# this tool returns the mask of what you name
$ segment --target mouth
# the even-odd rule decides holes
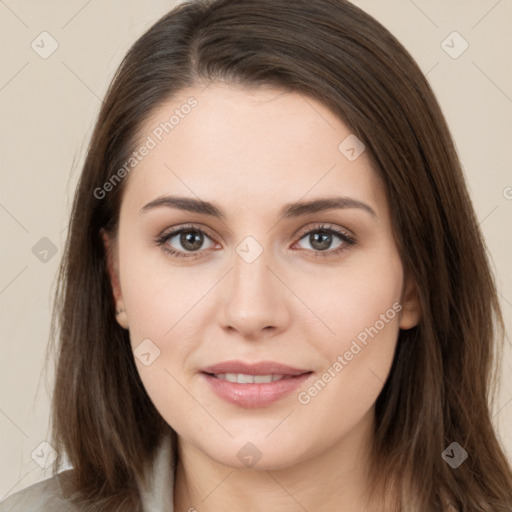
[[[314,372],[309,370],[303,370],[271,362],[266,362],[251,365],[239,362],[226,362],[205,369],[199,373],[211,390],[221,399],[237,406],[247,408],[255,408],[267,406],[287,396],[310,379]]]

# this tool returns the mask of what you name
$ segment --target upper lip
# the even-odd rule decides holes
[[[223,362],[203,368],[201,371],[205,373],[216,374],[234,373],[252,375],[267,375],[271,374],[278,375],[288,375],[295,376],[310,372],[311,370],[296,368],[276,362],[270,361],[264,361],[253,363],[246,363],[242,361],[234,360]]]

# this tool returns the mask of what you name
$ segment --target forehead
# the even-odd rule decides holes
[[[179,193],[227,202],[241,197],[245,203],[265,201],[268,208],[273,200],[282,203],[299,199],[305,196],[333,193],[358,196],[374,203],[377,209],[383,208],[382,184],[374,171],[368,154],[365,150],[355,160],[347,158],[346,140],[353,145],[354,134],[336,115],[321,102],[302,94],[269,87],[249,88],[217,83],[205,87],[196,87],[183,90],[157,108],[142,124],[136,149],[146,144],[149,148],[129,176],[125,195],[139,202],[147,202],[164,193]]]

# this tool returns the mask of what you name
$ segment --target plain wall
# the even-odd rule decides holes
[[[114,72],[130,45],[152,24],[178,2],[158,0],[60,1],[11,0],[0,3],[0,43],[2,62],[0,70],[1,148],[0,224],[2,243],[0,278],[1,351],[0,362],[0,498],[52,475],[37,464],[37,458],[50,453],[43,443],[48,437],[49,397],[53,374],[42,375],[49,330],[51,301],[56,272],[66,236],[70,204],[99,105]],[[427,75],[446,116],[464,166],[474,206],[492,258],[508,333],[512,332],[512,180],[510,150],[512,143],[512,30],[512,2],[495,0],[361,0],[353,2],[377,18],[404,44]],[[508,455],[512,460],[512,350],[509,341],[504,358],[501,394],[493,416]],[[38,54],[52,50],[49,36],[38,36],[45,30],[58,42],[58,49],[46,59]],[[466,40],[468,47],[459,57]]]

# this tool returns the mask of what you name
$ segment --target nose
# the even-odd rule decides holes
[[[224,330],[236,332],[243,338],[255,340],[274,336],[289,326],[291,316],[289,308],[290,299],[294,297],[286,286],[285,281],[278,271],[270,255],[270,251],[264,250],[254,261],[250,262],[235,252],[233,259],[233,267],[224,280],[222,294],[222,306],[219,320]]]

